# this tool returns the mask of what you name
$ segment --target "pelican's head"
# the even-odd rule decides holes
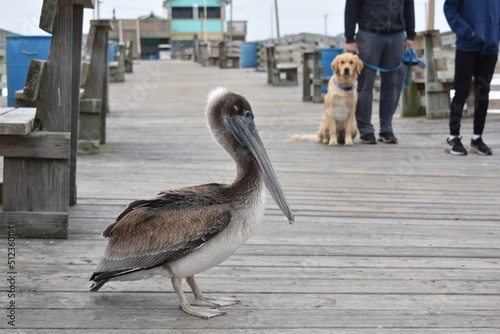
[[[234,93],[223,87],[219,87],[212,90],[208,96],[207,111],[208,125],[214,137],[223,148],[237,160],[239,156],[250,154],[257,161],[265,180],[266,185],[274,200],[288,219],[291,224],[294,220],[294,216],[287,202],[269,159],[254,122],[254,115],[251,107],[248,101],[241,95]]]

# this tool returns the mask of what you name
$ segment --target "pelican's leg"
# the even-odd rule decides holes
[[[217,307],[230,306],[235,305],[240,303],[240,301],[230,298],[211,298],[204,296],[201,290],[197,284],[195,280],[194,276],[186,277],[186,280],[190,287],[195,297],[195,301],[190,304],[192,305],[208,307]]]
[[[172,277],[171,279],[175,291],[178,297],[182,310],[187,313],[195,316],[207,319],[217,316],[221,315],[225,315],[227,314],[216,309],[211,309],[201,308],[190,305],[183,291],[182,287],[182,283],[181,279],[176,277]]]

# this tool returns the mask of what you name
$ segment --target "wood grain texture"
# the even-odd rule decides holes
[[[6,232],[9,226],[15,226],[16,237],[27,238],[64,238],[67,236],[68,212],[14,212],[4,211],[0,213],[0,231],[2,231],[0,236],[4,237],[8,236]]]
[[[6,157],[49,159],[68,159],[70,154],[70,133],[36,131],[23,136],[21,135],[14,136],[10,135],[0,135],[0,155]]]
[[[5,110],[0,115],[0,135],[26,135],[33,129],[36,111],[36,108],[19,108],[15,109]]]

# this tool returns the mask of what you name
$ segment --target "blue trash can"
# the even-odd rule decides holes
[[[242,68],[253,68],[257,67],[258,63],[258,43],[254,42],[249,42],[247,43],[241,43],[241,64]]]
[[[6,55],[7,77],[8,101],[8,107],[16,107],[15,94],[14,96],[16,90],[20,90],[24,88],[29,65],[31,59],[47,60],[49,52],[51,40],[51,36],[7,36],[6,43]]]
[[[321,76],[321,77],[325,77],[329,78],[333,75],[333,71],[331,68],[331,63],[335,58],[338,55],[343,53],[345,49],[339,48],[330,48],[328,49],[321,49],[321,54],[322,58],[319,62],[319,63],[323,68],[323,72]],[[323,93],[327,93],[327,85],[322,85],[321,89]]]
[[[116,52],[115,51],[115,45],[112,43],[108,43],[108,62],[113,62],[115,59]]]

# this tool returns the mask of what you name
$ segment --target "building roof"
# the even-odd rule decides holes
[[[138,17],[138,19],[143,19],[147,20],[152,19],[163,19],[163,18],[154,14],[154,12],[152,12],[148,15]]]

